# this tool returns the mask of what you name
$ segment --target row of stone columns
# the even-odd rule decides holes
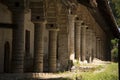
[[[24,37],[25,33],[24,26],[24,12],[19,13],[21,12],[17,13],[16,12],[13,16],[13,21],[16,25],[16,27],[13,31],[13,48],[12,63],[12,72],[13,72],[17,73],[16,72],[20,73],[24,72],[24,58],[25,48],[24,44],[25,46]],[[43,21],[43,22],[34,23],[35,27],[34,44],[34,72],[43,72],[43,63],[44,47],[44,30],[46,26],[46,22]],[[56,51],[57,45],[56,47],[57,43],[57,31],[59,30],[53,29],[48,29],[49,31],[49,71],[51,72],[55,72],[56,70]]]
[[[35,47],[34,45],[35,50],[33,51],[35,51],[34,54],[35,55],[34,58],[34,72],[43,72],[43,62],[44,48],[44,30],[46,26],[45,27],[46,23],[47,22],[44,22],[35,24],[36,25],[35,28],[35,45],[34,43]],[[49,67],[49,72],[56,72],[56,55],[57,51],[56,53],[57,47],[57,35],[58,29],[53,27],[54,26],[48,25],[52,27],[51,29],[50,27],[48,28],[49,34],[49,63],[48,61]]]
[[[104,59],[105,49],[107,48],[103,47],[106,45],[105,40],[103,41],[102,39],[102,35],[100,35],[98,36],[94,31],[94,30],[89,28],[89,26],[87,26],[84,24],[83,23],[81,20],[77,19],[75,15],[69,14],[68,19],[68,21],[69,25],[68,23],[69,35],[69,44],[70,48],[69,46],[70,50],[69,49],[70,56],[70,60],[72,60],[76,59],[80,61],[85,61],[87,58],[88,62],[93,62],[91,61],[95,58],[102,59],[102,60]]]
[[[69,38],[70,50],[69,48],[70,55],[70,59],[73,60],[74,60],[75,57],[78,60],[82,60],[82,61],[86,60],[86,56],[88,56],[90,62],[91,62],[91,58],[94,54],[95,57],[100,58],[100,54],[103,52],[99,52],[103,49],[101,49],[102,45],[99,38],[95,37],[95,32],[94,34],[92,30],[88,30],[88,27],[80,20],[74,20],[76,19],[76,15],[73,15],[69,14],[68,16]],[[25,44],[24,39],[25,35],[24,24],[24,14],[25,16],[24,10],[20,10],[17,12],[18,11],[13,12],[13,23],[16,24],[16,28],[13,31],[13,46],[12,67],[12,72],[24,72],[24,62]],[[40,19],[39,21],[40,16],[34,15],[32,15],[37,18],[34,21],[33,19],[33,21],[35,29],[34,41],[34,72],[43,72],[43,64],[44,46],[44,32],[46,25],[45,19],[44,21]],[[57,32],[58,30],[51,25],[52,26],[48,28],[49,34],[49,69],[50,72],[55,72],[56,70],[56,59],[57,37]],[[95,40],[97,41],[93,43],[92,41],[96,41]],[[95,48],[96,46],[96,50]],[[87,32],[88,31],[88,34]],[[88,53],[90,54],[87,54]],[[95,55],[96,53],[96,56]],[[83,57],[80,57],[81,56]]]
[[[46,12],[45,5],[45,1],[40,1],[42,0],[34,1],[35,0],[31,1],[31,6],[32,4],[31,8],[32,16],[32,20],[35,25],[35,38],[34,42],[35,40],[34,46],[35,44],[34,49],[35,47],[34,52],[34,72],[43,72],[43,67],[44,61],[43,63],[44,48],[44,33],[45,35],[44,30],[46,28],[48,30],[49,34],[48,33],[49,37],[49,45],[48,43],[49,49],[48,64],[49,72],[55,72],[56,70],[56,56],[57,50],[56,52],[57,48],[57,33],[58,29],[55,23],[50,24],[46,22],[46,14],[45,16]]]
[[[13,24],[15,24],[16,25],[13,30],[13,45],[12,52],[13,50],[12,59],[12,72],[15,73],[23,73],[24,71],[24,62],[25,46],[25,32],[24,23],[25,25],[24,21],[25,17],[24,18],[25,13],[24,10],[18,10],[20,11],[15,10],[17,11],[13,11]],[[35,31],[34,40],[34,72],[43,72],[43,63],[44,47],[44,31],[46,26],[46,22],[44,21],[38,21],[40,22],[36,21],[38,22],[33,22],[34,24],[35,29],[34,33]],[[56,70],[56,56],[57,34],[57,30],[55,29],[48,29],[49,31],[49,41],[50,39],[49,44],[49,71],[51,72],[55,72]]]
[[[69,51],[70,55],[70,60],[73,60],[73,62],[75,58],[80,61],[82,58],[83,62],[85,60],[86,48],[86,32],[87,26],[82,26],[82,21],[78,19],[77,21],[76,19],[76,15],[69,14],[68,17],[68,22],[69,36],[69,49],[70,47]],[[79,56],[83,55],[82,56],[82,57]]]
[[[75,54],[77,60],[83,60],[82,61],[86,60],[86,56],[88,56],[90,63],[91,61],[91,56],[92,58],[94,54],[94,57],[101,58],[102,55],[100,55],[102,50],[102,43],[98,37],[95,37],[95,35],[90,29],[88,30],[88,26],[84,25],[82,25],[82,21],[78,20],[75,22],[75,16],[73,15],[69,15],[69,28],[70,38],[69,36],[70,44],[70,54]],[[15,13],[12,18],[16,20],[15,21],[13,20],[14,23],[16,23],[17,27],[14,29],[13,34],[13,55],[12,59],[13,67],[12,71],[15,72],[24,72],[24,53],[25,49],[24,44],[24,12]],[[42,22],[40,22],[34,23],[35,27],[35,33],[34,54],[34,71],[37,72],[43,72],[43,66],[44,44],[44,30],[46,26],[46,22],[44,21]],[[55,72],[56,70],[56,60],[57,36],[57,30],[55,29],[48,29],[49,31],[49,71],[51,72]],[[97,41],[93,43],[92,41],[96,41],[95,40]],[[74,57],[70,58],[73,59],[74,59]],[[80,58],[80,56],[82,56],[81,59]],[[89,54],[86,53],[89,52]],[[76,23],[76,25],[74,24]],[[86,32],[88,31],[88,33]],[[96,46],[96,50],[95,48]],[[88,52],[87,50],[88,48]],[[90,38],[87,38],[88,37]]]

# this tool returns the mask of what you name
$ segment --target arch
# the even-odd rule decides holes
[[[7,73],[9,72],[10,68],[10,44],[7,40],[4,45],[4,72]]]

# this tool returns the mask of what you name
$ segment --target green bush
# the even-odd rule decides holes
[[[111,55],[112,61],[113,61],[117,62],[118,60],[118,48],[114,48],[113,50],[112,48]]]
[[[113,61],[117,62],[118,60],[118,39],[114,39],[112,40],[111,41],[112,45],[111,56],[112,61]]]

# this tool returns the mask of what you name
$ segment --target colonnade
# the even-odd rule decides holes
[[[70,59],[72,60],[76,59],[80,61],[84,61],[86,60],[91,63],[94,58],[103,59],[105,53],[104,50],[104,45],[102,45],[106,42],[102,40],[101,36],[97,36],[93,29],[89,28],[82,20],[76,19],[76,16],[74,15],[69,15],[68,18],[69,22],[68,26],[69,30],[70,50]],[[16,29],[14,29],[13,34],[13,57],[12,62],[13,64],[12,69],[13,67],[12,72],[24,72],[24,53],[25,49],[24,42],[24,34],[25,36],[24,29],[24,21],[23,23],[24,17],[24,13],[16,13],[12,16],[14,17],[13,19],[17,19],[15,21],[13,20],[16,24]],[[43,72],[43,65],[44,45],[44,31],[46,27],[46,21],[36,21],[38,22],[33,21],[35,30],[34,35],[34,72]],[[51,72],[55,72],[56,70],[56,63],[57,65],[56,57],[57,51],[56,53],[57,45],[57,35],[58,29],[54,24],[50,24],[48,29],[49,33],[49,67],[49,71]],[[16,17],[17,15],[17,18],[15,18]],[[71,56],[72,53],[72,58]]]
[[[77,15],[73,14],[68,14],[68,35],[69,49],[68,53],[70,56],[70,60],[74,60],[76,59],[79,61],[83,61],[87,60],[89,62],[93,62],[91,61],[95,58],[103,59],[104,54],[105,54],[104,50],[105,48],[103,44],[107,44],[102,39],[102,38],[101,34],[97,34],[94,29],[90,28],[90,26],[86,25],[86,23],[79,19],[79,15],[77,18]],[[58,28],[57,23],[53,23],[49,24],[46,22],[45,13],[44,3],[41,1],[40,0],[41,5],[38,5],[38,2],[33,2],[33,6],[31,8],[31,15],[32,20],[31,20],[34,24],[34,30],[35,28],[34,35],[34,63],[33,67],[34,72],[43,72],[43,67],[44,61],[43,63],[44,47],[44,30],[47,29],[49,33],[48,35],[49,35],[49,56],[48,55],[49,61],[48,63],[49,67],[49,72],[56,72],[57,68],[57,62],[56,58],[57,52],[57,37],[59,29]],[[25,34],[24,21],[25,9],[20,8],[18,12],[18,9],[13,9],[13,23],[17,25],[16,26],[13,30],[13,43],[12,66],[12,72],[17,73],[15,72],[22,73],[24,72],[24,62],[25,44]],[[17,6],[19,6],[18,4]]]
[[[102,34],[99,33],[99,34],[95,32],[96,31],[89,26],[84,23],[86,22],[84,22],[74,15],[73,16],[72,14],[68,16],[69,24],[68,23],[69,28],[68,26],[69,32],[69,36],[70,48],[69,46],[70,50],[69,52],[70,54],[70,60],[73,60],[74,62],[75,59],[79,61],[83,61],[87,60],[88,62],[92,62],[93,59],[96,58],[103,60],[104,60],[104,55],[106,54],[106,50],[105,49],[107,48],[103,47],[106,45],[105,40],[102,40],[103,38]]]

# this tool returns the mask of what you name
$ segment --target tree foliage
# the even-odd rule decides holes
[[[118,60],[118,39],[113,39],[112,41],[111,39],[112,46],[111,55],[112,61],[113,61],[117,62]]]
[[[110,4],[113,12],[115,16],[118,26],[120,27],[120,0],[110,0]]]
[[[108,0],[110,1],[110,5],[112,9],[114,15],[118,25],[120,28],[120,0]],[[112,46],[111,55],[113,56],[111,56],[113,60],[113,61],[117,61],[118,57],[118,39],[113,39],[112,41],[111,39]]]

